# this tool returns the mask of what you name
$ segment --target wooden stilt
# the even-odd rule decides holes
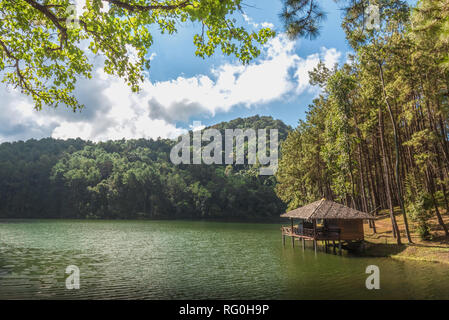
[[[304,251],[305,249],[305,240],[306,239],[302,238],[302,247]]]
[[[313,240],[314,244],[314,250],[316,254],[317,251],[317,240]]]
[[[342,249],[341,240],[339,240],[339,252],[340,256],[342,253]]]
[[[286,235],[282,234],[282,239],[283,245],[285,248],[285,236]]]
[[[293,237],[294,233],[293,220],[291,217],[290,221],[291,219],[291,234],[292,246],[294,249],[294,235]]]
[[[336,247],[335,240],[332,241],[333,245],[333,253],[336,254]]]

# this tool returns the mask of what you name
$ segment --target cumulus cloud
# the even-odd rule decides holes
[[[150,116],[150,110],[148,107],[148,95],[144,85],[143,91],[137,94],[132,93],[128,86],[120,79],[114,78],[105,74],[100,68],[97,72],[99,77],[106,86],[100,90],[96,90],[98,103],[92,107],[96,109],[95,114],[91,115],[89,120],[72,121],[68,119],[64,119],[52,132],[53,137],[63,139],[78,136],[82,138],[96,141],[101,140],[113,140],[125,138],[155,138],[160,137],[169,138],[173,138],[186,131],[184,129],[176,127],[176,125],[160,119]]]
[[[45,120],[35,116],[35,112],[28,99],[16,90],[3,87],[0,91],[1,110],[0,117],[0,142],[8,141],[23,140],[31,138],[41,138],[50,136],[57,123],[49,119]]]
[[[66,139],[79,137],[83,139],[95,141],[128,138],[155,138],[160,137],[173,138],[187,131],[163,120],[150,118],[145,92],[138,94],[133,94],[127,85],[121,80],[106,75],[101,69],[96,69],[96,75],[93,81],[85,79],[79,80],[75,94],[86,107],[79,112],[74,113],[61,106],[55,109],[46,108],[38,112],[33,109],[32,101],[16,90],[3,87],[0,91],[1,107],[2,111],[0,115],[0,142],[47,137]]]
[[[341,53],[334,49],[322,48],[320,52],[303,58],[296,53],[294,43],[281,33],[266,44],[261,58],[249,65],[226,63],[211,70],[209,75],[201,74],[191,77],[180,77],[166,81],[153,81],[146,77],[140,93],[132,93],[128,86],[120,79],[108,76],[100,67],[96,67],[93,79],[79,79],[75,94],[86,107],[82,112],[74,113],[61,106],[57,109],[45,108],[39,112],[34,111],[31,100],[12,89],[6,90],[3,84],[0,91],[2,111],[0,115],[0,141],[7,141],[50,136],[63,139],[79,137],[93,141],[128,138],[151,138],[164,137],[173,138],[187,130],[178,126],[180,122],[188,123],[193,117],[213,116],[218,112],[227,112],[236,106],[253,107],[298,96],[310,89],[308,72],[322,59],[329,68],[339,61]]]
[[[265,48],[265,56],[254,63],[246,66],[238,64],[225,64],[211,71],[211,76],[199,75],[190,78],[180,77],[174,80],[152,83],[148,85],[150,114],[154,118],[163,119],[168,122],[185,121],[191,117],[200,114],[206,114],[213,116],[218,112],[226,112],[237,105],[249,107],[269,103],[277,100],[281,100],[291,94],[299,95],[309,88],[309,72],[322,60],[329,68],[339,61],[341,54],[334,48],[329,49],[322,47],[321,52],[302,58],[295,53],[295,43],[291,41],[283,34],[269,41]]]
[[[324,62],[325,66],[330,69],[334,67],[335,64],[339,62],[341,55],[335,48],[328,49],[322,46],[320,53],[316,53],[308,56],[307,59],[302,59],[298,64],[294,76],[297,82],[296,91],[297,94],[300,94],[309,89],[310,92],[313,92],[314,88],[309,85],[309,72],[313,70],[316,65],[320,62],[320,60]]]

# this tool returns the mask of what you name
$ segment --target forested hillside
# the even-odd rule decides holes
[[[397,235],[397,242],[401,242],[394,213],[398,207],[405,222],[405,234],[408,238],[407,220],[412,219],[418,227],[419,234],[425,239],[430,236],[428,220],[433,216],[437,218],[440,228],[449,236],[443,213],[449,211],[449,72],[448,63],[449,35],[448,28],[449,14],[447,1],[421,1],[417,8],[410,10],[406,3],[393,2],[383,10],[386,18],[381,30],[374,30],[363,34],[351,27],[351,14],[345,18],[347,37],[355,52],[351,60],[342,67],[329,70],[321,63],[311,74],[311,83],[322,86],[323,92],[309,108],[306,118],[287,138],[282,149],[283,154],[277,175],[278,181],[277,194],[293,208],[324,196],[365,211],[375,213],[382,209],[389,209],[393,233]]]
[[[182,218],[255,218],[278,216],[286,208],[274,192],[275,178],[271,176],[259,176],[257,166],[207,165],[173,165],[170,160],[170,151],[176,141],[166,139],[150,140],[125,140],[94,143],[80,140],[57,140],[49,138],[24,142],[4,143],[0,145],[0,217],[5,218]],[[218,124],[213,127],[223,132],[225,128],[278,129],[280,139],[285,138],[291,128],[280,121],[267,117],[254,116],[249,118],[235,120]]]

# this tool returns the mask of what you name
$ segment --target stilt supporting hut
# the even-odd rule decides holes
[[[290,226],[286,226],[282,227],[283,244],[285,245],[285,236],[290,236],[294,247],[294,240],[297,239],[303,242],[303,248],[306,240],[312,241],[316,252],[317,242],[321,241],[329,246],[331,241],[335,252],[336,241],[341,254],[342,241],[347,245],[356,242],[363,243],[364,237],[363,220],[374,220],[375,217],[367,213],[357,210],[351,208],[326,199],[320,200],[307,205],[282,214],[281,217],[290,219]],[[298,223],[295,225],[295,219]]]

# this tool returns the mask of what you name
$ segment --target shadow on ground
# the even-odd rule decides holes
[[[364,256],[381,257],[387,257],[398,254],[404,251],[407,247],[407,245],[388,244],[376,243],[366,243],[364,252],[360,253]]]

